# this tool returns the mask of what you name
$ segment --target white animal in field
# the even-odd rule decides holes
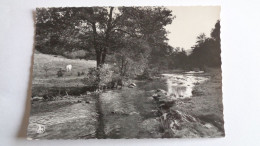
[[[69,72],[72,70],[72,65],[70,64],[66,66],[66,71]]]

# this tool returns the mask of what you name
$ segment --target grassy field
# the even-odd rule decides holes
[[[36,101],[32,103],[31,112],[27,133],[28,138],[39,139],[61,139],[59,138],[68,139],[79,139],[94,138],[97,120],[96,117],[95,100],[89,96],[86,95],[82,96],[68,96],[62,97],[62,100],[50,101],[44,102],[40,101]],[[45,132],[41,134],[37,133],[37,129],[38,125],[45,125]]]
[[[57,76],[57,72],[60,68],[65,71],[66,69],[66,65],[72,64],[72,71],[68,73],[66,72],[64,75],[64,77],[74,78],[77,77],[77,73],[79,72],[83,72],[87,73],[88,69],[96,66],[96,61],[92,60],[87,60],[89,61],[77,59],[68,59],[61,56],[54,55],[50,55],[44,54],[38,53],[40,54],[34,54],[33,76],[33,77],[37,79],[39,78],[41,79],[56,78]],[[49,70],[48,70],[47,74],[48,76],[46,78],[45,73],[44,66],[47,66]]]
[[[33,85],[36,84],[43,84],[48,85],[48,84],[56,86],[62,85],[71,86],[76,86],[73,84],[77,83],[76,87],[83,84],[79,81],[85,76],[78,76],[78,72],[82,73],[83,72],[86,74],[88,71],[88,69],[96,66],[96,61],[92,60],[88,60],[88,61],[84,60],[74,59],[68,59],[61,56],[43,54],[39,53],[35,53],[34,55],[33,74]],[[65,71],[66,69],[66,65],[68,65],[71,64],[72,66],[72,71],[70,72],[64,72],[64,76],[60,78],[57,77],[57,72],[60,68]],[[46,67],[48,68],[47,75],[46,77],[46,71],[43,69]]]

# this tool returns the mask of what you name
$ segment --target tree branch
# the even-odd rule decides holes
[[[137,34],[133,34],[124,30],[118,28],[111,31],[119,31],[127,34],[131,36],[132,37],[140,38],[142,37],[135,35]]]

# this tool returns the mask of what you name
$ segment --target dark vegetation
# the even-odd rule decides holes
[[[221,54],[220,37],[220,21],[217,21],[216,25],[215,23],[215,28],[212,29],[210,37],[206,37],[204,33],[203,33],[197,37],[197,41],[195,45],[192,47],[192,51],[189,55],[185,52],[183,48],[178,48],[180,47],[168,49],[168,54],[167,58],[164,63],[168,65],[168,69],[173,69],[180,68],[188,70],[194,70],[194,68],[198,68],[201,70],[205,70],[206,66],[207,67],[219,68],[221,65],[221,59],[220,52]]]
[[[90,70],[83,82],[87,84],[91,84],[99,88],[101,86],[110,86],[107,84],[114,84],[115,79],[116,81],[122,80],[139,77],[139,79],[149,79],[150,77],[151,65],[153,68],[161,66],[160,62],[155,61],[164,58],[166,51],[170,46],[166,43],[167,39],[167,33],[164,27],[172,22],[175,18],[170,10],[162,7],[120,7],[116,9],[113,7],[89,7],[87,8],[41,8],[37,9],[36,18],[36,49],[40,52],[47,54],[61,55],[69,58],[92,59],[94,55],[97,65],[97,67]],[[57,74],[60,78],[62,75],[58,70]],[[47,69],[45,73],[47,78]],[[104,65],[109,63],[109,66]]]
[[[166,35],[167,31],[163,28],[168,24],[170,24],[175,17],[171,15],[171,11],[160,7],[119,7],[116,13],[113,7],[105,8],[107,7],[89,7],[87,8],[51,8],[47,9],[43,8],[37,9],[36,18],[36,28],[37,26],[36,35],[36,49],[41,52],[47,54],[57,54],[65,56],[69,56],[69,52],[73,53],[77,51],[84,50],[86,55],[95,56],[97,63],[97,67],[104,64],[108,61],[116,63],[117,62],[121,70],[121,74],[125,74],[126,70],[131,63],[143,61],[149,58],[150,52],[158,52],[163,53],[162,49],[169,47],[165,40],[167,40]],[[116,60],[106,60],[109,55]],[[75,56],[82,59],[85,56]]]
[[[219,69],[221,64],[220,55],[220,20],[216,23],[215,28],[212,29],[211,36],[206,38],[205,34],[198,35],[196,43],[192,49],[191,54],[187,54],[183,48],[174,48],[168,45],[167,40],[167,33],[165,26],[172,23],[175,17],[169,9],[162,7],[121,7],[117,8],[109,7],[98,7],[76,8],[41,8],[37,9],[36,18],[36,48],[34,68],[34,76],[32,93],[32,97],[40,96],[48,100],[54,100],[55,97],[72,97],[75,101],[76,97],[81,97],[86,100],[90,99],[81,96],[90,96],[93,102],[73,102],[65,100],[57,104],[50,102],[45,102],[41,105],[51,108],[38,108],[38,103],[33,106],[35,112],[46,112],[55,111],[62,107],[73,105],[73,108],[66,112],[62,111],[67,118],[67,112],[74,111],[73,116],[81,112],[91,113],[89,111],[97,112],[97,115],[89,115],[84,122],[84,126],[88,126],[85,121],[90,121],[97,118],[97,122],[93,122],[97,127],[96,138],[106,138],[104,120],[106,116],[117,122],[119,117],[129,125],[125,132],[128,137],[129,130],[138,131],[136,120],[140,120],[139,115],[147,120],[158,116],[158,113],[150,112],[157,107],[151,98],[145,98],[152,96],[153,92],[148,92],[156,89],[167,90],[165,78],[160,78],[160,74],[164,72],[169,73],[174,72],[183,73],[183,70],[204,70],[209,67]],[[205,122],[209,122],[223,130],[223,123],[222,118],[211,114],[216,113],[222,117],[222,107],[216,107],[216,105],[222,105],[219,96],[221,89],[221,78],[216,78],[217,85],[210,83],[201,85],[194,89],[193,93],[195,98],[188,102],[193,105],[185,103],[179,108],[187,113],[189,109],[195,110],[191,113],[200,118]],[[132,116],[119,116],[121,113],[126,115],[124,111],[118,111],[117,106],[110,106],[120,103],[127,110],[131,109],[132,105],[136,105],[138,113],[132,112],[134,121],[130,123],[128,119]],[[130,89],[121,87],[135,82],[139,88]],[[108,91],[101,94],[92,91],[120,88],[123,90]],[[158,99],[159,107],[169,110],[173,103],[167,106],[167,101],[162,105]],[[64,71],[64,66],[70,64],[74,67],[71,72]],[[95,110],[91,109],[81,110],[93,106],[95,104]],[[91,60],[96,60],[96,66],[91,64]],[[200,101],[205,102],[203,108],[198,108],[201,107]],[[103,100],[110,100],[108,106]],[[173,117],[178,116],[178,113],[174,113]],[[217,94],[206,93],[209,91]],[[108,110],[103,110],[107,105]],[[84,59],[89,61],[83,61],[79,59]],[[195,109],[190,107],[196,105]],[[51,61],[51,65],[46,63]],[[111,111],[111,107],[116,108]],[[91,106],[85,106],[86,103]],[[168,126],[163,129],[169,129]],[[86,127],[87,131],[90,127]],[[79,129],[73,132],[80,131]],[[44,66],[41,65],[45,62]]]
[[[41,8],[37,9],[36,18],[36,50],[46,54],[62,55],[68,58],[77,59],[94,59],[97,63],[97,68],[92,70],[87,75],[93,74],[93,70],[98,71],[92,78],[85,79],[98,86],[98,84],[108,84],[114,78],[151,79],[152,76],[157,76],[160,70],[169,70],[176,69],[195,70],[193,69],[203,70],[207,67],[220,67],[221,63],[220,54],[220,20],[216,23],[215,28],[212,29],[211,36],[206,38],[205,34],[198,35],[196,44],[193,47],[190,55],[182,48],[178,47],[174,48],[168,45],[167,40],[167,33],[164,27],[169,24],[171,24],[175,17],[170,10],[162,7],[120,7],[116,9],[113,7],[96,7],[78,8],[73,7],[69,8]],[[48,67],[44,68],[47,78],[48,74]],[[109,64],[109,67],[105,67],[102,72],[103,64]],[[62,76],[61,72],[57,72],[58,77]],[[103,81],[101,78],[107,78],[111,78]]]
[[[57,69],[56,75],[60,80],[51,79],[47,82],[57,82],[60,84],[65,84],[69,83],[69,86],[64,87],[60,86],[50,87],[39,85],[39,87],[35,85],[33,89],[33,96],[42,96],[47,99],[51,99],[56,96],[73,95],[78,95],[83,94],[89,91],[112,89],[131,84],[131,80],[151,80],[144,83],[148,85],[139,86],[145,88],[152,84],[154,79],[157,82],[155,77],[159,77],[160,73],[179,70],[183,73],[183,70],[193,70],[195,71],[204,70],[209,67],[220,68],[221,64],[220,53],[220,21],[217,22],[211,32],[211,36],[206,38],[205,34],[198,35],[196,44],[193,47],[191,53],[187,54],[183,48],[178,47],[174,48],[168,45],[167,40],[167,33],[165,26],[172,23],[175,17],[169,9],[162,7],[120,7],[116,9],[113,7],[98,7],[76,8],[41,8],[37,9],[36,18],[36,50],[42,53],[47,54],[63,56],[67,58],[76,59],[95,60],[97,66],[84,71],[80,70],[76,70],[77,79],[62,80],[65,75],[61,68]],[[50,65],[46,64],[43,67],[45,79],[49,77]],[[71,86],[71,82],[78,83],[76,86]],[[68,78],[73,73],[66,73]],[[200,93],[195,90],[193,93],[195,95]],[[137,83],[142,85],[142,82]]]

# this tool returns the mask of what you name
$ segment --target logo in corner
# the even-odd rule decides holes
[[[45,132],[45,126],[43,125],[37,124],[37,131],[36,129],[37,134],[40,134]]]

